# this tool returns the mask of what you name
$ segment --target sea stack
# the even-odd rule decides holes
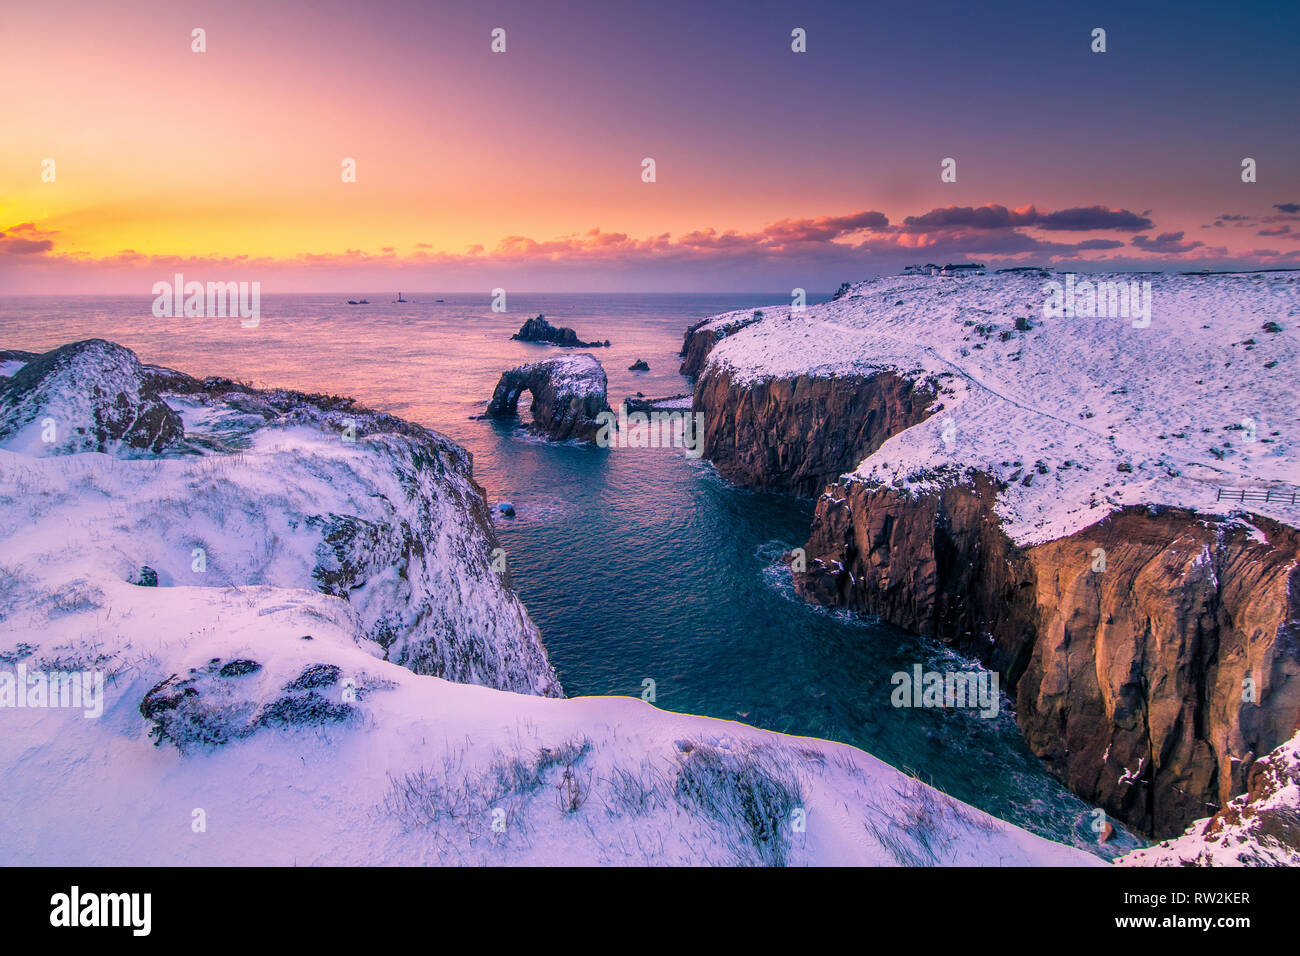
[[[486,412],[488,417],[507,417],[516,415],[519,396],[526,390],[532,393],[531,412],[533,416],[532,430],[553,440],[562,441],[573,439],[592,443],[599,428],[597,416],[610,410],[607,401],[607,376],[596,357],[580,352],[512,368],[501,376]]]
[[[609,340],[592,342],[581,341],[573,329],[565,327],[554,327],[546,319],[544,315],[539,315],[526,321],[517,333],[511,335],[513,340],[553,345],[566,348],[588,348],[609,347]]]

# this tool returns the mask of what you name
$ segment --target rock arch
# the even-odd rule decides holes
[[[607,380],[605,371],[593,355],[583,353],[562,356],[513,368],[502,374],[486,412],[487,417],[510,417],[517,414],[519,397],[527,390],[532,396],[533,430],[554,440],[570,440],[593,441],[600,426],[597,416],[610,410],[607,400]]]

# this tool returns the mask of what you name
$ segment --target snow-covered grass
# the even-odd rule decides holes
[[[378,647],[359,638],[356,614],[342,599],[311,590],[263,586],[146,588],[122,583],[105,594],[102,607],[49,621],[47,643],[64,643],[68,634],[91,630],[130,667],[108,689],[104,715],[97,721],[68,710],[5,709],[1,736],[0,863],[87,864],[759,864],[893,864],[901,862],[891,834],[917,831],[914,781],[848,746],[786,737],[737,724],[667,713],[633,698],[554,699],[444,681],[383,661]],[[1046,841],[923,789],[947,808],[933,823],[934,864],[1093,865],[1095,857]],[[191,683],[197,699],[179,726],[143,702],[166,699],[158,685],[172,675]],[[289,709],[279,702],[313,695],[348,714],[338,718],[309,707]],[[806,812],[806,830],[795,830],[793,809]],[[207,831],[192,831],[199,810]],[[6,627],[5,639],[31,631]]]
[[[1008,484],[997,504],[1009,535],[1024,544],[1065,536],[1126,505],[1176,505],[1216,514],[1232,514],[1233,505],[1215,500],[1220,488],[1274,491],[1273,501],[1249,501],[1245,510],[1300,524],[1300,508],[1290,504],[1290,494],[1300,489],[1300,414],[1294,401],[1300,318],[1300,274],[1287,272],[1249,275],[1090,275],[1079,280],[1151,282],[1152,323],[1140,329],[1128,318],[1044,317],[1045,284],[1064,277],[1022,273],[967,277],[894,276],[857,283],[841,299],[795,312],[789,306],[764,307],[762,320],[732,332],[714,347],[707,366],[727,369],[737,384],[777,377],[866,375],[889,369],[928,383],[938,391],[930,417],[888,441],[858,467],[852,478],[917,492],[957,479],[974,467]],[[708,325],[732,325],[747,312],[717,316]]]

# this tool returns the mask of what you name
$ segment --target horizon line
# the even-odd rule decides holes
[[[1208,275],[1243,275],[1300,272],[1300,266],[1245,269],[1126,269],[1093,270],[1073,268],[1065,270],[1050,266],[1014,266],[987,270],[989,275],[1043,271],[1056,274],[1177,275],[1193,276]],[[720,296],[752,295],[771,296],[781,299],[788,298],[791,292],[784,290],[693,290],[688,289],[664,290],[528,290],[510,291],[511,296],[527,295],[658,296],[685,295]],[[135,297],[150,298],[154,292],[118,292],[99,290],[86,292],[29,292],[0,294],[0,300],[28,298],[79,298],[102,297],[128,298]],[[264,293],[270,296],[295,295],[355,295],[394,294],[384,289],[352,292],[325,292],[309,289],[289,289]],[[394,290],[397,294],[428,295],[492,295],[492,290],[416,290],[407,293],[403,290]],[[903,277],[909,275],[904,272],[888,272],[853,280],[846,280],[840,285],[850,285],[876,278]],[[836,290],[804,290],[807,295],[833,295]],[[391,302],[366,303],[371,305],[399,303]],[[918,274],[915,278],[928,278]]]

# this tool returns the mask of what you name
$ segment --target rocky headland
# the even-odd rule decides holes
[[[1300,424],[1288,396],[1295,366],[1295,273],[1269,276],[1151,276],[1155,320],[1146,328],[1124,316],[1044,319],[1044,279],[1038,274],[977,277],[894,277],[851,284],[825,305],[727,314],[692,327],[685,337],[683,370],[697,374],[693,408],[705,414],[705,456],[734,482],[816,497],[815,517],[795,585],[808,599],[869,614],[949,644],[999,672],[1029,746],[1076,792],[1142,833],[1165,838],[1226,806],[1247,788],[1254,763],[1300,730],[1300,511],[1294,504]],[[1133,276],[1090,276],[1096,281],[1132,282]]]

